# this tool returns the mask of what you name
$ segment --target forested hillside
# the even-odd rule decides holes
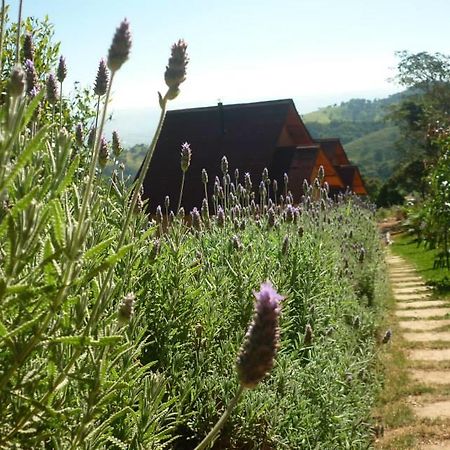
[[[382,99],[369,100],[365,99],[355,99],[336,105],[332,105],[322,108],[317,111],[304,115],[303,119],[312,135],[317,138],[330,137],[339,137],[345,146],[346,150],[351,161],[360,166],[361,172],[365,178],[377,178],[383,181],[389,178],[399,159],[399,153],[395,147],[399,137],[398,128],[392,124],[389,119],[390,108],[401,101],[410,92],[401,92]]]

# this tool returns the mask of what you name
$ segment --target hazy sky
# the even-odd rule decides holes
[[[381,97],[397,91],[398,87],[386,81],[393,73],[395,50],[425,51],[449,53],[450,31],[450,0],[256,0],[158,0],[24,0],[23,14],[42,17],[47,13],[56,28],[56,38],[62,42],[62,53],[66,56],[71,81],[77,80],[86,86],[94,80],[99,59],[106,55],[115,28],[125,16],[130,20],[133,37],[132,57],[118,73],[114,89],[114,108],[147,108],[156,105],[156,91],[165,89],[163,74],[172,43],[179,38],[187,40],[190,59],[187,81],[182,85],[182,92],[177,100],[171,104],[172,108],[211,105],[219,99],[226,103],[264,100],[293,97],[301,114],[352,97]],[[11,4],[11,15],[15,16],[18,0]]]

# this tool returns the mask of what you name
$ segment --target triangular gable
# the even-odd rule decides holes
[[[299,156],[303,159],[311,160],[307,155],[314,149],[314,161],[312,165],[310,165],[308,177],[305,177],[311,184],[317,176],[320,166],[323,166],[325,175],[324,179],[332,189],[341,189],[345,187],[340,175],[335,168],[321,147],[317,144],[313,146],[300,146],[296,148],[300,150]]]
[[[299,202],[303,193],[302,189],[303,181],[306,179],[311,184],[317,176],[320,165],[324,167],[325,176],[324,181],[327,182],[332,190],[341,190],[345,189],[344,183],[336,169],[331,163],[324,152],[317,143],[312,145],[283,147],[278,148],[274,155],[274,159],[272,163],[270,173],[279,183],[283,183],[283,173],[287,173],[289,178],[288,189],[292,192],[295,202]]]
[[[335,166],[345,184],[345,188],[349,188],[353,193],[360,195],[367,195],[368,193],[358,167],[353,165],[348,165],[344,166]]]
[[[347,156],[343,146],[339,138],[323,138],[314,140],[322,147],[328,158],[333,165],[349,165],[351,164]]]

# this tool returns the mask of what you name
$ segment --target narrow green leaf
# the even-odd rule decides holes
[[[60,195],[71,183],[75,172],[79,166],[80,160],[80,156],[77,154],[67,170],[66,174],[62,180],[59,184],[54,194],[56,196]]]
[[[22,129],[28,124],[32,117],[36,109],[39,105],[45,94],[45,90],[43,89],[29,102],[28,107],[27,107],[23,116],[23,122]]]
[[[10,211],[10,213],[13,217],[17,217],[19,213],[26,209],[30,204],[33,199],[36,198],[36,194],[39,190],[40,186],[35,186],[34,188],[14,204],[14,205]]]
[[[47,135],[48,125],[44,125],[38,132],[27,144],[17,159],[16,163],[3,184],[2,189],[7,189],[10,183],[13,181],[20,171],[27,163],[31,158],[33,154],[42,144]]]
[[[40,321],[44,315],[44,313],[41,313],[32,319],[22,324],[18,327],[12,331],[2,337],[2,340],[6,340],[11,338],[25,331],[29,328],[30,328]]]
[[[33,292],[34,290],[35,289],[27,284],[15,284],[17,285],[13,285],[7,286],[7,287],[5,291],[7,295],[22,294],[20,293],[29,292]]]
[[[96,256],[103,252],[115,239],[114,237],[110,237],[89,249],[85,252],[84,257],[85,261],[92,259]]]
[[[121,342],[123,338],[123,336],[119,335],[110,335],[112,336],[108,336],[102,337],[97,340],[91,340],[89,343],[90,346],[97,347],[104,347],[109,345],[113,345],[117,344]]]
[[[152,226],[154,227],[150,227],[140,236],[140,240],[144,241],[145,240],[150,236],[152,236],[153,235],[155,230],[156,230],[157,226]]]
[[[113,265],[115,264],[124,257],[126,253],[132,249],[134,245],[135,244],[131,243],[121,247],[115,254],[109,256],[105,261],[108,265]]]
[[[85,345],[89,343],[90,338],[82,336],[60,336],[47,341],[47,343],[52,344],[58,344],[58,343],[71,345],[76,346],[80,346]]]
[[[53,224],[53,228],[55,235],[56,240],[61,247],[65,247],[65,228],[66,228],[64,212],[59,199],[57,198],[50,201],[50,206],[52,213],[51,217]]]
[[[103,261],[98,265],[89,271],[87,275],[79,280],[79,284],[85,284],[90,281],[100,273],[108,269],[112,266],[116,264],[120,259],[124,257],[125,254],[133,248],[134,244],[130,244],[126,245],[119,249],[116,253],[109,256]]]
[[[4,322],[0,321],[0,337],[4,337],[4,336],[8,335],[8,331],[6,327],[3,323]]]

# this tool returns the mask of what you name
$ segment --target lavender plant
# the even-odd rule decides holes
[[[152,231],[145,216],[133,214],[135,203],[129,201],[129,193],[123,183],[115,182],[116,196],[108,195],[107,184],[96,176],[97,165],[106,162],[105,147],[101,134],[104,125],[111,83],[109,85],[92,153],[83,165],[65,128],[54,127],[54,109],[58,94],[54,78],[50,74],[47,84],[47,104],[41,104],[44,92],[33,96],[25,96],[27,78],[20,66],[15,66],[10,77],[9,101],[1,108],[1,133],[5,138],[1,144],[0,194],[2,209],[0,215],[1,254],[0,373],[0,401],[2,412],[0,423],[0,447],[97,448],[114,445],[119,447],[138,448],[160,445],[168,438],[172,420],[165,396],[165,377],[149,372],[151,364],[142,364],[140,360],[145,342],[144,328],[140,324],[142,314],[134,312],[133,278],[144,262],[140,254],[128,255],[132,249],[147,245]],[[113,39],[108,58],[112,79],[127,58],[131,44],[128,22],[122,22]],[[49,123],[35,116],[39,107],[53,109]],[[127,282],[117,283],[126,274]],[[64,71],[57,73],[61,80]]]

